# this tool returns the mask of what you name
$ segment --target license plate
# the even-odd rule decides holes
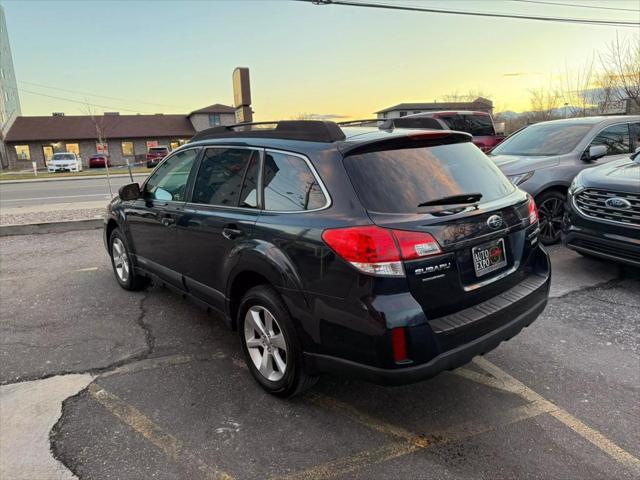
[[[475,272],[477,277],[485,275],[501,268],[507,264],[504,239],[499,239],[499,240],[486,244],[472,248],[472,253]]]

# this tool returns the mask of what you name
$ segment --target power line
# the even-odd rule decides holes
[[[640,13],[640,10],[636,9],[632,9],[613,7],[604,7],[591,5],[577,4],[555,2],[534,0],[512,0],[510,1],[525,3],[559,6],[573,7],[584,8],[619,11],[622,11]]]
[[[356,2],[341,0],[296,0],[317,5],[335,5],[384,9],[430,13],[434,13],[458,15],[528,20],[594,25],[605,26],[630,27],[636,28],[640,26],[640,22],[629,22],[613,20],[595,20],[575,18],[534,16],[482,12],[478,12],[417,7],[365,2]]]
[[[17,81],[20,83],[64,92],[80,94],[87,95],[91,97],[102,98],[113,100],[131,102],[142,104],[174,108],[181,108],[174,105],[163,104],[150,102],[139,100],[116,97],[101,95],[83,91],[71,90],[33,82],[25,81]]]
[[[78,100],[72,99],[65,97],[56,96],[38,92],[31,91],[13,87],[8,87],[16,90],[21,93],[26,93],[46,97],[64,101],[69,102],[100,108],[117,110],[121,110],[130,112],[139,113],[151,114],[151,112],[146,112],[118,107],[113,106],[96,104]]]

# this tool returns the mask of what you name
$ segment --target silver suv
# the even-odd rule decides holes
[[[567,191],[572,179],[582,170],[628,156],[640,145],[640,116],[619,116],[576,118],[543,122],[529,126],[508,138],[491,152],[490,157],[512,182],[533,196],[538,207],[540,218],[540,239],[545,245],[556,243],[560,238],[562,221]]]

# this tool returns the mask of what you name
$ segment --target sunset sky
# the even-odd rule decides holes
[[[302,112],[353,118],[371,116],[375,111],[402,102],[432,101],[448,93],[480,90],[490,96],[498,110],[525,110],[529,108],[528,90],[543,86],[582,66],[618,34],[640,36],[638,29],[391,11],[331,5],[319,6],[289,1],[254,1],[250,0],[194,2],[45,2],[4,0],[5,11],[23,115],[49,115],[55,111],[81,115],[88,109],[82,102],[96,103],[95,111],[119,111],[123,113],[185,113],[212,103],[233,104],[231,73],[235,66],[250,67],[254,108],[257,120],[289,118]],[[464,10],[581,18],[638,21],[639,13],[537,4],[505,0],[402,1],[398,4]],[[638,7],[637,0],[601,1],[572,0],[565,3],[633,9]]]

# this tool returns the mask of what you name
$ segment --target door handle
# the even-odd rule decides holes
[[[169,217],[163,217],[161,220],[161,224],[166,227],[167,227],[171,226],[175,224],[175,220],[173,218]]]
[[[225,227],[222,231],[222,235],[226,238],[230,240],[240,237],[244,235],[244,231],[235,228]]]

